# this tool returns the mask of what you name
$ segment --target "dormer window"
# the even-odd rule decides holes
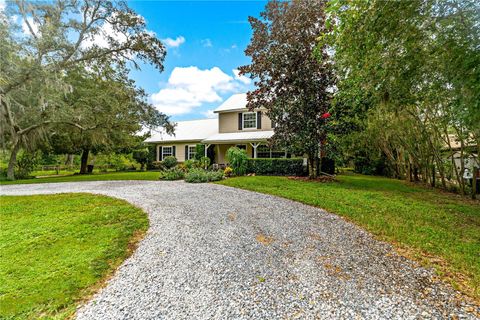
[[[243,120],[243,129],[256,129],[257,127],[257,113],[255,112],[245,112],[242,114]]]

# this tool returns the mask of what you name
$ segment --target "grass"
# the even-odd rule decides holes
[[[20,184],[43,183],[68,182],[83,181],[93,181],[116,180],[159,180],[159,172],[151,171],[134,171],[132,172],[121,172],[101,173],[97,173],[82,175],[69,175],[53,177],[48,177],[27,179],[10,181],[6,180],[0,180],[0,184]]]
[[[59,194],[57,195],[11,196],[0,196],[0,319],[62,319],[71,317],[79,303],[95,292],[112,272],[127,256],[133,249],[135,243],[144,233],[149,225],[145,212],[123,201],[104,196],[84,194]]]
[[[449,194],[387,178],[358,175],[340,175],[337,182],[323,183],[289,179],[285,177],[268,177],[264,176],[231,178],[218,183],[225,185],[279,196],[322,208],[342,216],[369,231],[380,239],[394,244],[400,253],[436,269],[438,275],[480,302],[480,202],[469,200],[453,194]]]

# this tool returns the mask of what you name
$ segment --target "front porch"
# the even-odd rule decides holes
[[[205,156],[208,156],[214,159],[213,163],[221,165],[227,164],[226,154],[229,148],[236,147],[246,150],[247,155],[252,158],[287,158],[288,156],[287,152],[283,151],[273,150],[268,146],[266,141],[262,141],[250,142],[245,141],[243,142],[235,142],[218,144],[205,144]],[[211,156],[213,152],[213,157]]]
[[[205,155],[214,159],[213,163],[221,165],[224,165],[228,162],[226,158],[227,150],[231,147],[237,147],[246,150],[247,155],[252,158],[279,158],[286,157],[289,155],[284,151],[271,150],[268,146],[268,141],[273,135],[273,131],[245,131],[243,132],[220,133],[203,140],[202,142],[205,146]]]

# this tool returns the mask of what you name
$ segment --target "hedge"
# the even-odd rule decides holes
[[[275,158],[271,159],[267,158],[257,158],[255,159],[248,159],[247,170],[248,173],[254,173],[260,175],[294,175],[301,176],[306,174],[306,169],[303,164],[303,158]]]

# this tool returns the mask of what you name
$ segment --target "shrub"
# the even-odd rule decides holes
[[[134,160],[138,162],[141,166],[141,170],[143,171],[145,167],[149,160],[149,151],[146,147],[145,149],[141,149],[133,151],[132,156]]]
[[[217,170],[219,171],[207,171],[207,175],[208,181],[216,181],[223,180],[224,178],[224,172],[221,170]]]
[[[160,161],[153,161],[149,166],[147,163],[147,169],[150,170],[163,170],[166,168],[162,165],[164,164]]]
[[[212,181],[218,181],[223,179],[224,178],[224,174],[222,170],[216,171],[207,171],[199,168],[195,168],[186,173],[185,177],[185,181],[191,183],[202,183]]]
[[[231,167],[227,166],[224,171],[224,174],[226,177],[230,177],[233,171]]]
[[[198,160],[190,159],[191,160],[187,160],[184,162],[185,168],[186,166],[187,171],[194,168],[199,168],[200,166],[200,162]]]
[[[38,159],[37,154],[33,154],[26,152],[24,152],[19,155],[17,161],[14,174],[16,179],[24,179],[32,177],[30,175],[34,170],[38,163]]]
[[[185,176],[185,181],[191,183],[199,183],[208,182],[208,178],[207,173],[205,170],[197,168],[193,168],[195,169],[191,169]]]
[[[174,156],[168,156],[164,158],[162,162],[165,167],[165,168],[170,169],[174,168],[177,164],[178,163],[177,160]]]
[[[196,160],[201,160],[205,153],[205,145],[201,144],[197,144],[196,147],[196,152],[194,158]]]
[[[227,150],[227,158],[232,169],[234,174],[237,175],[244,175],[247,171],[248,161],[248,157],[245,150],[240,149],[236,147],[232,147]]]
[[[201,167],[205,169],[205,170],[208,169],[209,166],[211,161],[210,158],[204,156],[200,158],[200,163]]]
[[[258,158],[256,159],[248,159],[248,173],[254,173],[260,175],[295,175],[300,176],[305,175],[306,168],[304,167],[302,158],[280,158],[268,159]]]
[[[160,171],[160,174],[159,179],[162,180],[179,180],[184,178],[185,174],[183,171],[178,168],[171,168],[169,169]]]
[[[184,163],[180,163],[175,167],[177,168],[185,173],[186,172],[188,172],[188,169]]]
[[[136,163],[131,156],[120,154],[112,153],[114,154],[106,155],[106,159],[104,161],[111,166],[117,171],[125,171],[135,166]],[[100,161],[96,161],[96,164],[101,164],[101,159],[97,159]]]

